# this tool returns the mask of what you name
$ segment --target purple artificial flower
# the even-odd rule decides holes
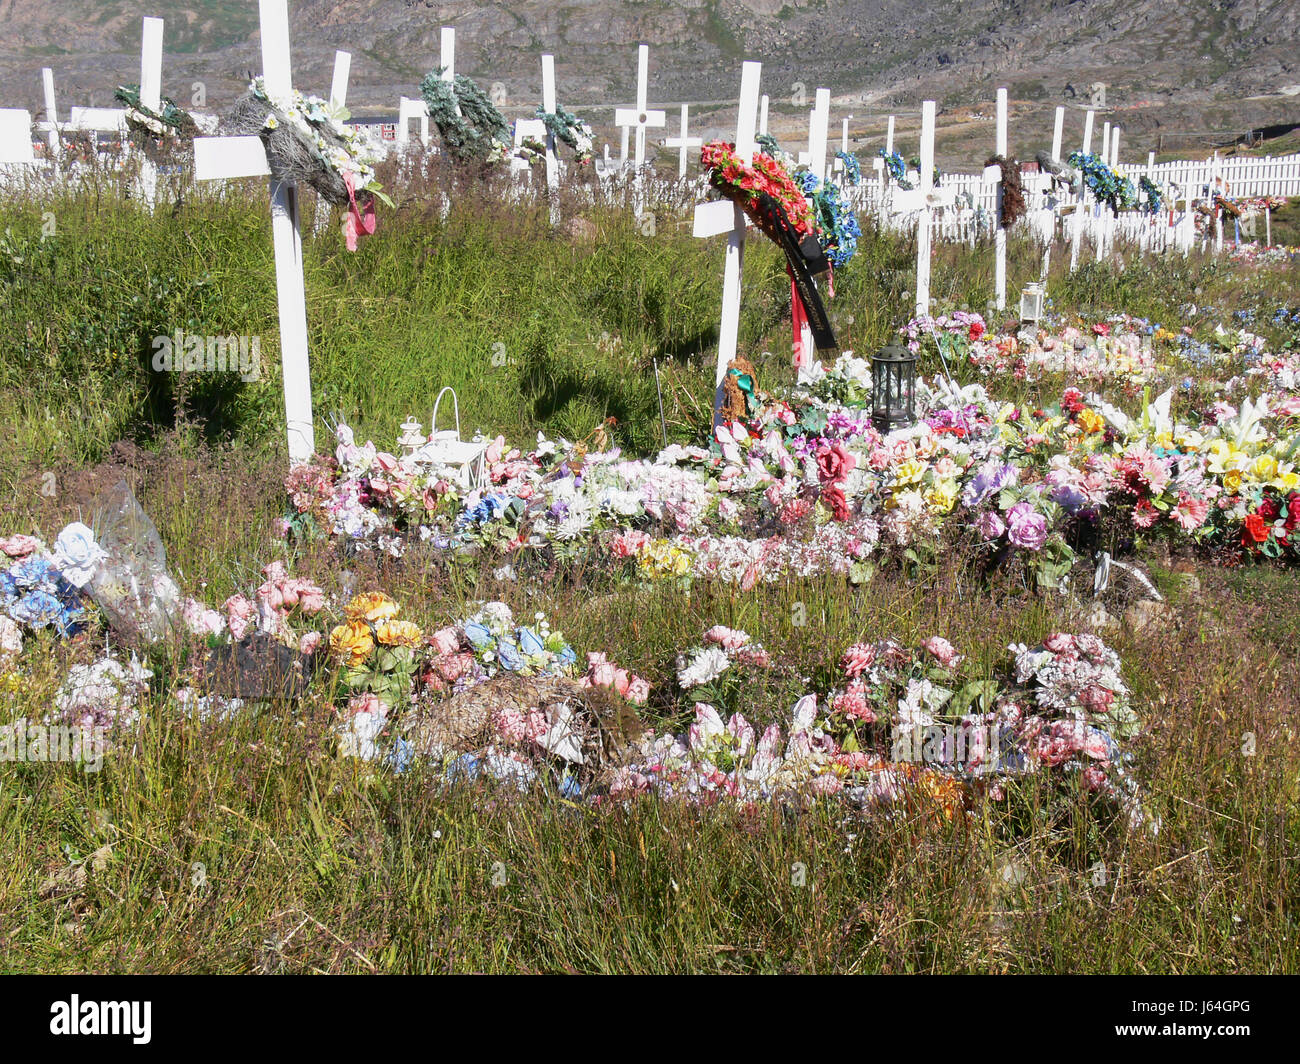
[[[1036,552],[1043,547],[1047,537],[1047,527],[1046,518],[1026,502],[1021,502],[1012,507],[1007,516],[1008,530],[1008,538],[1013,544]]]
[[[975,528],[982,535],[984,539],[989,541],[997,539],[1006,531],[1006,524],[998,513],[992,510],[983,512],[975,522]]]

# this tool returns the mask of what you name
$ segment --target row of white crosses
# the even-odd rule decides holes
[[[161,110],[161,75],[164,20],[145,16],[142,27],[140,99],[142,106],[156,113]],[[31,135],[32,124],[30,113],[23,109],[2,109],[0,113],[0,163],[35,163]],[[68,128],[80,131],[126,133],[126,110],[119,108],[74,107]],[[51,156],[57,158],[60,147],[60,129],[57,117],[53,70],[43,67],[42,74],[46,118],[35,127],[47,135]],[[144,199],[152,206],[156,185],[156,171],[149,159],[142,160],[141,189]]]

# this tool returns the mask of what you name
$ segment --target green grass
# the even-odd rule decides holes
[[[161,693],[183,681],[191,648],[167,647],[151,657],[156,676],[136,745],[92,775],[65,765],[0,763],[0,967],[7,971],[1010,972],[1297,971],[1298,756],[1294,736],[1300,673],[1292,571],[1200,569],[1196,595],[1156,572],[1176,604],[1168,627],[1112,635],[1146,727],[1133,765],[1161,832],[1131,834],[1081,800],[1062,805],[1026,786],[1011,801],[978,803],[968,825],[937,825],[917,816],[861,816],[831,802],[806,811],[687,810],[649,802],[602,809],[472,785],[448,790],[420,772],[393,778],[333,756],[329,686],[227,725],[185,721]],[[263,188],[146,215],[110,194],[4,206],[0,250],[1,489],[13,500],[0,529],[54,535],[98,489],[124,476],[156,523],[178,581],[210,603],[256,583],[259,566],[287,549],[269,533],[283,506],[283,450],[273,274]],[[636,454],[660,444],[654,358],[659,361],[670,438],[699,441],[710,404],[723,242],[692,239],[687,217],[662,208],[651,239],[621,211],[590,211],[594,240],[553,231],[538,208],[503,209],[457,189],[446,221],[413,190],[354,256],[330,232],[304,246],[318,441],[335,411],[383,445],[447,383],[460,391],[462,422],[525,444],[538,430],[577,438],[613,415],[615,439]],[[756,587],[635,588],[586,571],[553,580],[501,584],[484,566],[427,567],[417,558],[344,557],[322,543],[297,549],[292,567],[336,593],[347,569],[359,590],[384,588],[423,626],[460,619],[475,599],[503,598],[520,613],[544,610],[579,651],[600,650],[669,691],[677,652],[716,622],[745,628],[800,676],[829,668],[848,642],[892,636],[906,642],[937,632],[990,669],[1006,661],[1006,646],[1078,624],[1069,601],[982,579],[958,561],[930,573],[884,572],[864,588],[831,578]],[[1057,309],[1134,312],[1172,323],[1186,301],[1270,312],[1294,291],[1290,271],[1237,271],[1196,256],[1053,272]],[[868,230],[858,260],[835,280],[843,344],[867,354],[909,317],[912,244]],[[769,389],[790,379],[789,286],[773,249],[756,240],[747,246],[741,344]],[[265,376],[253,384],[165,378],[148,369],[150,337],[174,330],[262,335]],[[70,664],[94,659],[103,639],[32,640],[0,695],[0,719],[44,713]],[[992,290],[992,250],[938,247],[933,288],[939,303],[982,309]],[[789,696],[776,684],[746,693],[755,723],[786,722]],[[1011,241],[1011,287],[1038,272],[1034,248]],[[671,701],[655,696],[645,716],[658,727],[681,725]],[[1022,387],[1023,398],[1050,401],[1064,381]],[[58,234],[40,243],[42,212],[53,211]],[[795,603],[810,604],[807,627],[795,627]]]

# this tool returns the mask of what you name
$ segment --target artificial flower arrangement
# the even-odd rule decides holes
[[[140,86],[136,84],[118,86],[113,97],[126,108],[126,120],[129,128],[142,133],[156,141],[169,137],[177,137],[187,141],[192,140],[197,131],[197,126],[192,116],[167,97],[160,97],[161,110],[156,113],[143,105],[140,98]]]
[[[879,157],[883,160],[885,168],[894,182],[903,190],[910,190],[915,186],[910,182],[906,180],[907,165],[899,152],[888,152],[882,147],[878,152]]]
[[[5,647],[15,653],[22,649],[22,628],[34,631],[50,627],[62,637],[73,636],[85,626],[87,615],[81,589],[86,586],[104,555],[88,526],[77,522],[65,527],[51,552],[38,537],[19,534],[0,539],[0,551],[8,565],[0,574],[0,613],[11,622],[5,629]]]
[[[554,112],[549,112],[539,105],[535,116],[542,121],[553,138],[558,142],[562,142],[574,150],[576,159],[579,164],[586,164],[592,160],[594,153],[594,136],[590,126],[575,115],[558,106]]]
[[[509,156],[510,129],[506,119],[472,79],[464,75],[456,75],[453,82],[443,80],[443,68],[434,68],[421,82],[420,88],[431,119],[437,128],[448,151],[458,161],[501,162]]]
[[[1067,162],[1081,173],[1083,182],[1098,202],[1108,205],[1115,212],[1136,206],[1138,201],[1137,192],[1131,179],[1115,171],[1100,157],[1094,154],[1077,151],[1071,153]]]
[[[845,151],[836,151],[835,158],[840,161],[844,169],[844,175],[843,182],[851,188],[861,183],[862,176],[860,163],[855,155]]]
[[[1154,215],[1159,213],[1163,202],[1163,194],[1159,186],[1146,175],[1142,175],[1139,179],[1139,189],[1143,196],[1145,210],[1150,214]]]
[[[345,124],[350,115],[346,108],[293,88],[291,98],[274,98],[268,92],[263,75],[251,81],[247,95],[238,102],[232,119],[234,128],[260,134],[267,149],[268,162],[276,176],[300,179],[311,184],[328,202],[349,208],[345,232],[348,250],[355,250],[360,234],[375,232],[374,200],[379,200],[389,207],[395,206],[376,178],[375,167],[383,156],[360,135]]]

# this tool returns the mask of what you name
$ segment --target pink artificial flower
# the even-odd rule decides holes
[[[300,654],[304,656],[310,656],[315,654],[323,638],[322,632],[307,632],[299,640],[298,649]]]
[[[221,607],[226,611],[228,626],[233,640],[237,642],[242,641],[257,616],[257,608],[244,594],[236,594],[227,599]]]
[[[433,632],[429,637],[428,641],[432,645],[439,655],[449,655],[454,654],[460,649],[461,641],[460,630],[452,625]]]
[[[39,548],[40,542],[35,537],[24,534],[16,534],[0,540],[0,550],[10,558],[23,559]]]
[[[386,712],[386,708],[378,696],[373,692],[366,691],[353,696],[348,702],[348,710],[354,714],[363,713],[374,713],[382,715]]]
[[[1179,493],[1179,500],[1174,509],[1173,517],[1184,532],[1192,532],[1203,526],[1208,515],[1209,505],[1207,500],[1194,497],[1184,491]]]
[[[816,460],[822,482],[837,483],[845,479],[856,465],[856,458],[847,450],[842,442],[836,441],[829,444],[824,442],[817,447]]]
[[[1006,524],[996,511],[985,511],[976,519],[975,528],[986,541],[999,539],[1006,530]]]
[[[857,643],[850,646],[845,652],[841,660],[841,665],[849,677],[855,678],[867,670],[874,663],[876,656],[876,649],[874,645],[865,643]]]
[[[733,629],[723,625],[715,625],[705,632],[704,643],[715,643],[730,651],[739,649],[750,643],[750,636],[742,630]]]
[[[648,701],[650,690],[650,684],[646,679],[633,675],[627,689],[625,696],[628,701],[637,705],[643,705]]]
[[[942,637],[932,636],[921,642],[921,648],[931,653],[943,668],[953,668],[962,660],[962,656],[958,654],[950,642]]]

